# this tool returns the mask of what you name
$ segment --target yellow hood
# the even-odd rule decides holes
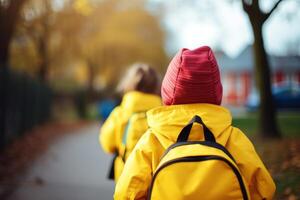
[[[175,142],[180,132],[185,125],[192,119],[194,115],[200,116],[205,124],[209,128],[216,138],[227,128],[231,126],[232,120],[231,114],[226,108],[219,106],[211,104],[185,104],[183,105],[162,106],[153,109],[147,112],[148,123],[150,128],[159,139],[165,137],[173,142]],[[191,140],[196,140],[203,139],[203,129],[199,126],[194,126],[191,132],[190,137]],[[164,138],[160,141],[164,144]],[[168,146],[169,142],[163,146]]]
[[[125,113],[130,115],[135,112],[139,112],[146,111],[153,108],[161,105],[161,100],[159,96],[151,94],[148,94],[136,91],[132,91],[125,94],[122,100],[121,105],[122,109],[123,109],[127,112]]]

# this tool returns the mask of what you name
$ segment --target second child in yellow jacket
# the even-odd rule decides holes
[[[100,143],[105,152],[112,154],[116,153],[118,155],[114,161],[114,178],[116,182],[123,169],[124,163],[130,153],[133,149],[139,139],[146,131],[148,127],[146,116],[148,110],[161,105],[161,101],[160,97],[156,95],[158,86],[158,79],[156,73],[152,68],[145,64],[134,64],[131,68],[123,80],[120,84],[121,89],[124,94],[121,104],[113,110],[109,117],[102,126],[100,131],[99,138]]]

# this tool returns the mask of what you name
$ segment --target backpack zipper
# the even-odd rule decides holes
[[[248,196],[247,193],[242,177],[239,172],[238,170],[231,162],[224,158],[219,156],[212,155],[210,156],[191,156],[179,158],[172,160],[168,161],[158,168],[154,174],[149,190],[149,194],[147,198],[147,200],[150,200],[151,198],[154,182],[159,172],[164,168],[170,165],[181,162],[199,162],[211,160],[219,160],[224,162],[231,167],[238,180],[242,194],[244,200],[248,200]]]

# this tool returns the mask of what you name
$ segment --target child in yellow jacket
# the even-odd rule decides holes
[[[99,139],[101,145],[105,152],[112,154],[116,154],[110,174],[111,178],[117,180],[121,173],[126,159],[136,144],[139,138],[144,134],[148,127],[146,116],[146,112],[150,109],[161,105],[161,98],[156,94],[158,89],[158,76],[154,69],[152,69],[148,64],[139,63],[132,66],[125,77],[120,83],[119,88],[124,95],[120,106],[116,107],[112,112],[101,128],[100,130]]]
[[[275,191],[275,185],[269,173],[257,154],[250,140],[237,128],[232,126],[232,118],[230,112],[225,108],[220,106],[222,98],[222,87],[218,65],[213,53],[209,47],[204,46],[194,50],[184,49],[177,53],[170,63],[162,84],[161,91],[164,106],[153,109],[147,112],[147,116],[149,127],[148,131],[144,134],[135,147],[128,159],[121,175],[115,189],[114,199],[119,200],[132,200],[136,199],[143,200],[147,198],[147,194],[151,181],[160,161],[161,157],[169,146],[175,143],[178,136],[183,127],[196,115],[200,116],[207,127],[212,133],[217,142],[225,147],[231,154],[235,158],[238,168],[242,175],[248,189],[249,195],[252,200],[272,199]],[[200,125],[199,127],[193,127],[190,133],[189,141],[196,141],[203,140],[203,135],[198,133],[203,131]],[[188,192],[182,188],[182,193]],[[164,192],[172,192],[172,187],[170,190]],[[205,199],[205,197],[199,197],[199,199]],[[188,173],[182,176],[188,176]]]

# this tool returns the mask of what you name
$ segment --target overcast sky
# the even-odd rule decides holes
[[[155,4],[164,4],[164,24],[170,32],[168,36],[167,49],[170,54],[174,53],[177,49],[182,47],[193,48],[203,45],[209,45],[215,48],[222,48],[228,55],[233,57],[238,55],[245,47],[253,42],[252,30],[247,16],[242,9],[240,1],[220,0],[199,0],[195,1],[189,0],[152,0]],[[269,19],[264,26],[265,45],[268,52],[279,55],[283,55],[287,53],[287,47],[293,45],[297,48],[300,53],[300,0],[284,0],[279,6]],[[276,0],[263,0],[261,6],[263,10],[268,11],[273,5]]]

